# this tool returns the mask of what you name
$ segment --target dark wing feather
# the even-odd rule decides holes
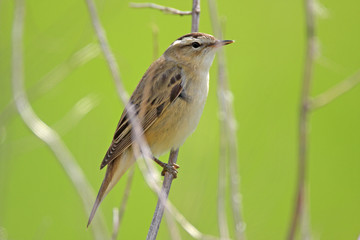
[[[135,90],[130,99],[130,103],[134,105],[136,114],[140,121],[144,132],[161,116],[165,109],[177,99],[183,89],[182,80],[183,82],[182,68],[171,63],[167,63],[163,58],[160,58],[150,66]],[[132,145],[133,141],[131,134],[132,126],[128,118],[126,108],[121,117],[114,135],[113,140],[101,164],[101,169],[112,161]]]

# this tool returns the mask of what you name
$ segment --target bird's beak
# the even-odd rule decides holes
[[[226,45],[236,42],[233,40],[224,40],[220,41],[221,45]]]
[[[236,42],[233,40],[220,40],[216,42],[213,46],[216,48],[230,44]]]

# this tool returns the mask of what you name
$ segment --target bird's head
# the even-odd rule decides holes
[[[164,58],[175,61],[185,65],[191,65],[194,67],[205,67],[210,68],[214,58],[216,50],[220,47],[235,42],[232,40],[219,40],[212,36],[208,34],[195,32],[183,36],[174,41],[164,53]]]

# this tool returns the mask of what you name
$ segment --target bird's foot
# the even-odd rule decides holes
[[[178,173],[177,169],[181,167],[175,163],[171,164],[164,163],[163,170],[161,173],[162,176],[165,176],[165,173],[168,172],[170,174],[172,174],[173,178],[177,178],[177,173]]]

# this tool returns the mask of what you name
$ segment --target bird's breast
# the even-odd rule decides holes
[[[184,87],[184,91],[164,112],[157,122],[147,131],[146,136],[150,147],[154,155],[157,156],[161,155],[172,148],[177,148],[181,146],[189,135],[194,131],[198,124],[204,108],[208,93],[209,87],[209,75],[208,72],[206,74],[195,76],[184,76],[187,78]]]

